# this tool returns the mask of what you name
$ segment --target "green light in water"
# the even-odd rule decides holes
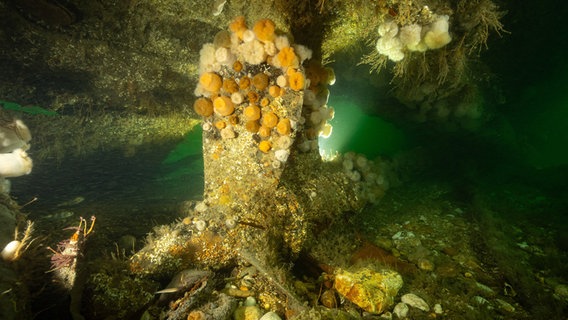
[[[380,155],[392,156],[405,148],[407,144],[407,140],[403,132],[390,123],[376,116],[367,115],[355,104],[349,100],[349,97],[343,96],[335,97],[331,95],[329,105],[335,107],[335,115],[334,119],[329,121],[333,128],[333,134],[328,138],[319,137],[320,154],[324,157],[331,157],[337,153],[343,153],[351,151],[364,154],[369,158],[374,158]]]

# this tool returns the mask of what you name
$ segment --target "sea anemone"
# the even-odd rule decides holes
[[[263,125],[258,129],[258,135],[264,138],[269,137],[271,134],[271,128],[267,127]]]
[[[234,104],[238,105],[242,103],[244,100],[243,94],[237,91],[231,94],[231,100]]]
[[[18,148],[9,153],[0,154],[0,177],[16,177],[29,174],[32,170],[33,164],[32,160],[24,150],[20,148]]]
[[[265,51],[268,56],[273,56],[277,53],[277,49],[273,41],[269,41],[264,43],[264,47]]]
[[[225,140],[228,139],[232,139],[236,137],[236,134],[232,126],[228,126],[220,130],[221,138]]]
[[[410,51],[420,51],[418,46],[421,41],[421,33],[422,29],[421,25],[417,24],[411,24],[405,26],[400,29],[399,38],[403,45],[407,47]]]
[[[213,113],[213,105],[211,101],[207,98],[198,98],[194,103],[193,107],[196,113],[204,117],[208,117],[212,115]]]
[[[312,50],[303,45],[297,45],[294,45],[295,51],[296,52],[300,62],[301,63],[312,58],[312,54],[313,54]]]
[[[243,42],[253,42],[251,41],[256,40],[256,37],[253,31],[251,30],[245,30],[243,33],[242,38]]]
[[[219,96],[213,100],[214,111],[218,114],[222,116],[226,116],[231,115],[234,111],[234,105],[230,98],[226,96]]]
[[[264,49],[264,45],[259,41],[255,39],[255,40],[249,42],[245,42],[239,45],[237,49],[239,56],[246,62],[250,64],[256,65],[260,64],[266,60],[267,55]]]
[[[245,124],[245,129],[249,132],[253,133],[257,133],[260,127],[259,122],[255,120],[256,121],[247,121]]]
[[[235,33],[241,40],[243,34],[247,29],[246,21],[244,16],[238,16],[230,23],[229,28],[231,32]]]
[[[287,86],[288,85],[288,81],[286,77],[287,76],[281,75],[279,76],[278,76],[276,80],[276,84],[282,88]]]
[[[226,122],[222,120],[218,121],[215,122],[215,127],[220,130],[225,128],[226,126]]]
[[[224,78],[223,80],[223,84],[222,86],[225,91],[232,94],[239,91],[239,86],[234,79],[230,78]]]
[[[225,30],[223,30],[218,32],[215,36],[213,41],[213,45],[218,48],[219,47],[228,47],[232,44],[230,38],[231,36],[229,32]]]
[[[249,91],[247,94],[247,97],[250,103],[256,103],[259,99],[259,94],[257,92],[253,91]]]
[[[214,92],[218,92],[219,90],[222,86],[222,79],[218,74],[211,72],[206,72],[201,75],[199,82],[201,85],[206,91],[214,93]]]
[[[216,49],[215,53],[215,57],[217,62],[223,65],[232,65],[232,64],[235,60],[235,58],[228,48],[224,47],[220,47]]]
[[[216,50],[213,44],[207,43],[208,44],[204,44],[199,53],[200,55],[199,67],[199,71],[200,73],[212,71],[216,69],[215,64],[216,66],[215,50],[216,52]]]
[[[291,130],[291,123],[289,119],[285,118],[286,119],[281,119],[278,123],[276,127],[277,132],[281,135],[286,135],[290,134]]]
[[[268,91],[269,93],[272,97],[276,97],[280,96],[281,92],[280,87],[276,85],[271,85],[273,86],[270,86]]]
[[[263,126],[265,126],[269,128],[271,128],[275,127],[278,123],[278,116],[274,113],[270,111],[263,113],[261,122]]]
[[[262,91],[267,87],[269,83],[269,79],[267,75],[263,73],[257,73],[252,79],[252,83],[255,88],[260,91]]]
[[[256,22],[253,28],[254,33],[258,39],[264,42],[271,41],[274,39],[275,33],[275,25],[273,21],[269,19],[261,19]]]
[[[446,15],[440,15],[433,23],[426,27],[428,31],[425,33],[423,41],[429,49],[436,49],[441,48],[448,44],[451,40],[451,36],[448,32],[449,26],[449,17]]]
[[[239,83],[239,88],[242,90],[246,90],[250,85],[251,81],[250,78],[245,76],[240,79],[238,85]]]
[[[250,105],[246,107],[245,106],[243,113],[245,118],[249,121],[254,121],[260,119],[261,115],[261,111],[259,107],[255,105]]]
[[[260,103],[261,107],[265,107],[269,105],[270,104],[270,100],[266,97],[263,97],[260,101]]]
[[[274,38],[274,30],[276,26],[275,26],[273,21],[269,19],[259,19],[254,25],[253,29],[254,33],[258,39],[265,42],[268,41],[272,41]]]
[[[267,153],[271,148],[271,143],[268,141],[264,140],[260,142],[258,147],[260,151],[264,152],[262,153]]]
[[[233,64],[233,70],[237,72],[240,72],[242,70],[243,66],[241,62],[237,60]]]
[[[302,90],[304,89],[305,81],[304,75],[300,72],[298,71],[294,71],[296,72],[291,72],[288,77],[290,89],[297,91]]]
[[[274,39],[274,43],[276,47],[278,50],[282,50],[283,48],[290,47],[290,43],[288,38],[286,36],[282,35],[283,36],[278,36]]]
[[[299,60],[295,53],[293,48],[291,47],[283,47],[276,56],[277,66],[278,66],[284,69],[290,67],[296,68],[299,67]]]

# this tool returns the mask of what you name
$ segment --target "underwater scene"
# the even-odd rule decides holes
[[[369,319],[568,319],[568,23],[568,3],[556,1],[454,0],[89,0],[0,0],[0,319],[268,320]]]

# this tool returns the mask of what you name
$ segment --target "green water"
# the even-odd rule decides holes
[[[360,105],[352,100],[347,96],[333,96],[333,90],[330,98],[329,105],[335,109],[335,118],[329,122],[333,127],[332,135],[328,138],[319,138],[320,148],[324,154],[332,154],[335,152],[343,153],[352,151],[363,154],[370,159],[380,156],[392,156],[404,150],[408,145],[408,139],[405,133],[393,124],[375,115],[370,115],[365,113]]]

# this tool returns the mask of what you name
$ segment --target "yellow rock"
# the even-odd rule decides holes
[[[372,313],[380,314],[386,310],[394,303],[394,299],[403,284],[402,278],[397,272],[389,270],[375,271],[368,268],[363,268],[354,272],[339,269],[335,275],[334,287],[337,292],[366,311]]]

